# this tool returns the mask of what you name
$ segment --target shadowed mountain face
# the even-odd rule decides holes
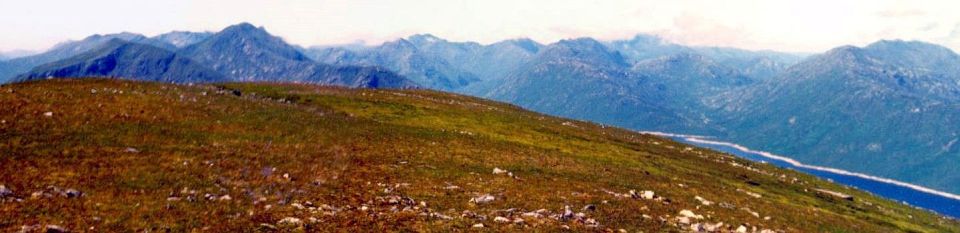
[[[355,87],[390,87],[399,88],[416,86],[416,84],[385,69],[375,67],[341,66],[322,64],[315,62],[300,52],[298,48],[288,44],[278,37],[272,36],[263,29],[245,23],[229,27],[198,43],[186,47],[178,52],[210,67],[235,81],[279,81],[339,85]]]
[[[708,133],[717,132],[717,128],[709,123],[713,118],[701,102],[702,98],[727,90],[752,83],[752,80],[701,55],[685,53],[642,61],[632,65],[620,52],[612,50],[595,40],[585,38],[558,42],[543,49],[529,63],[509,74],[502,84],[482,96],[513,103],[535,110],[563,116],[584,119],[638,129]]]
[[[57,56],[66,55],[70,57],[45,65],[38,66],[30,72],[20,76],[19,80],[28,80],[52,76],[63,77],[82,77],[86,76],[119,77],[142,80],[181,82],[260,81],[309,83],[355,87],[410,88],[416,84],[383,68],[371,67],[325,65],[315,62],[305,56],[295,47],[285,43],[282,39],[272,36],[263,29],[245,23],[231,26],[216,34],[175,32],[158,36],[152,39],[136,35],[113,36],[110,42],[99,43],[99,37],[91,37],[84,43],[69,50],[61,49],[45,53],[43,58],[53,59]],[[85,47],[94,44],[102,46],[93,48]],[[85,51],[74,55],[72,51]]]
[[[100,47],[70,58],[36,67],[26,75],[17,77],[15,81],[26,81],[40,79],[44,79],[48,77],[119,77],[147,81],[174,82],[180,83],[197,82],[215,82],[226,81],[223,75],[204,66],[190,59],[167,50],[149,45],[133,43],[119,39],[112,39]]]
[[[960,152],[955,143],[960,136],[960,73],[956,72],[960,62],[956,54],[945,48],[925,43],[897,41],[881,41],[862,48],[847,46],[834,49],[824,54],[812,57],[792,67],[779,77],[764,83],[718,96],[715,101],[723,103],[723,114],[729,116],[729,138],[748,145],[793,156],[804,162],[828,165],[903,180],[954,192],[960,192],[960,175],[950,171],[960,167],[960,161],[954,159]]]
[[[48,63],[64,59],[98,48],[113,39],[121,39],[127,41],[152,45],[158,47],[168,49],[173,48],[173,46],[162,41],[151,39],[139,34],[123,32],[125,33],[102,35],[93,35],[79,41],[72,41],[60,43],[48,51],[38,54],[14,59],[6,61],[0,61],[0,83],[4,83],[16,76],[32,69],[37,66]]]

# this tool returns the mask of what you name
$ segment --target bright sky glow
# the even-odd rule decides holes
[[[81,39],[89,35],[130,31],[150,36],[173,30],[216,31],[226,26],[244,21],[261,26],[293,43],[305,46],[362,42],[374,44],[418,33],[428,33],[454,41],[474,41],[489,43],[505,39],[528,37],[546,44],[560,39],[590,36],[600,39],[617,39],[628,38],[637,33],[655,34],[680,44],[729,46],[750,49],[764,49],[801,52],[818,52],[842,45],[862,45],[881,39],[923,40],[960,50],[960,1],[826,0],[785,1],[769,0],[677,0],[663,1],[641,0],[485,0],[481,1],[453,0],[254,0],[168,0],[146,1],[114,0],[57,1],[49,0],[0,0],[0,51],[19,49],[41,50],[68,39]]]

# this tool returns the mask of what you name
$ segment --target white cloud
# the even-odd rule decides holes
[[[658,1],[650,0],[533,0],[529,1],[501,0],[470,1],[464,0],[278,0],[268,1],[246,0],[224,1],[200,0],[177,0],[146,2],[113,0],[67,1],[38,0],[28,1],[1,0],[4,7],[0,10],[0,50],[18,49],[40,49],[65,39],[79,39],[89,34],[131,31],[152,35],[175,29],[196,30],[214,30],[243,21],[265,26],[270,31],[300,45],[353,43],[359,40],[374,44],[416,33],[429,33],[456,41],[476,41],[487,43],[510,38],[527,37],[547,43],[566,38],[589,36],[604,39],[627,38],[636,33],[653,33],[681,43],[697,45],[715,45],[757,49],[816,52],[845,44],[861,45],[881,39],[917,39],[942,44],[960,51],[960,36],[955,33],[960,22],[960,15],[954,12],[960,5],[958,1],[825,0],[791,1],[757,0],[735,0],[729,1],[695,0]]]

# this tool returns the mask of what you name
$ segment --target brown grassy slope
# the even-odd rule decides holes
[[[567,228],[578,231],[683,231],[698,223],[723,223],[719,230],[732,231],[741,225],[788,232],[960,232],[958,222],[801,174],[625,130],[540,115],[505,104],[433,91],[359,90],[304,85],[232,84],[221,86],[183,86],[95,79],[91,80],[52,80],[2,86],[0,95],[0,182],[15,193],[0,203],[0,231],[15,231],[24,226],[55,224],[76,231],[327,231],[555,231]],[[652,190],[660,197],[657,201],[620,196],[631,190]],[[816,193],[814,187],[855,195],[854,202]],[[704,217],[685,224],[676,216],[684,209]],[[488,194],[496,199],[486,204],[470,203],[471,198]],[[565,205],[583,216],[558,219]],[[61,196],[68,187],[84,192],[79,198]],[[498,223],[495,218],[522,219],[524,223]],[[491,174],[494,168],[505,169],[515,175]],[[298,218],[301,224],[280,223],[287,217]],[[546,208],[542,218],[527,213]],[[696,195],[714,203],[707,205],[695,199]],[[596,205],[596,211],[581,210],[587,205]],[[471,228],[481,222],[485,228]]]

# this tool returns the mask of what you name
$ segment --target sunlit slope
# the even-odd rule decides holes
[[[433,91],[348,89],[305,85],[229,84],[218,86],[190,86],[94,79],[36,81],[0,87],[0,183],[6,187],[0,206],[0,232],[54,224],[73,231],[300,231],[453,231],[553,231],[565,228],[578,231],[684,231],[696,228],[729,231],[738,229],[795,232],[957,232],[960,225],[955,221],[800,174],[647,135],[529,112],[506,104]],[[850,201],[818,189],[854,196]]]

